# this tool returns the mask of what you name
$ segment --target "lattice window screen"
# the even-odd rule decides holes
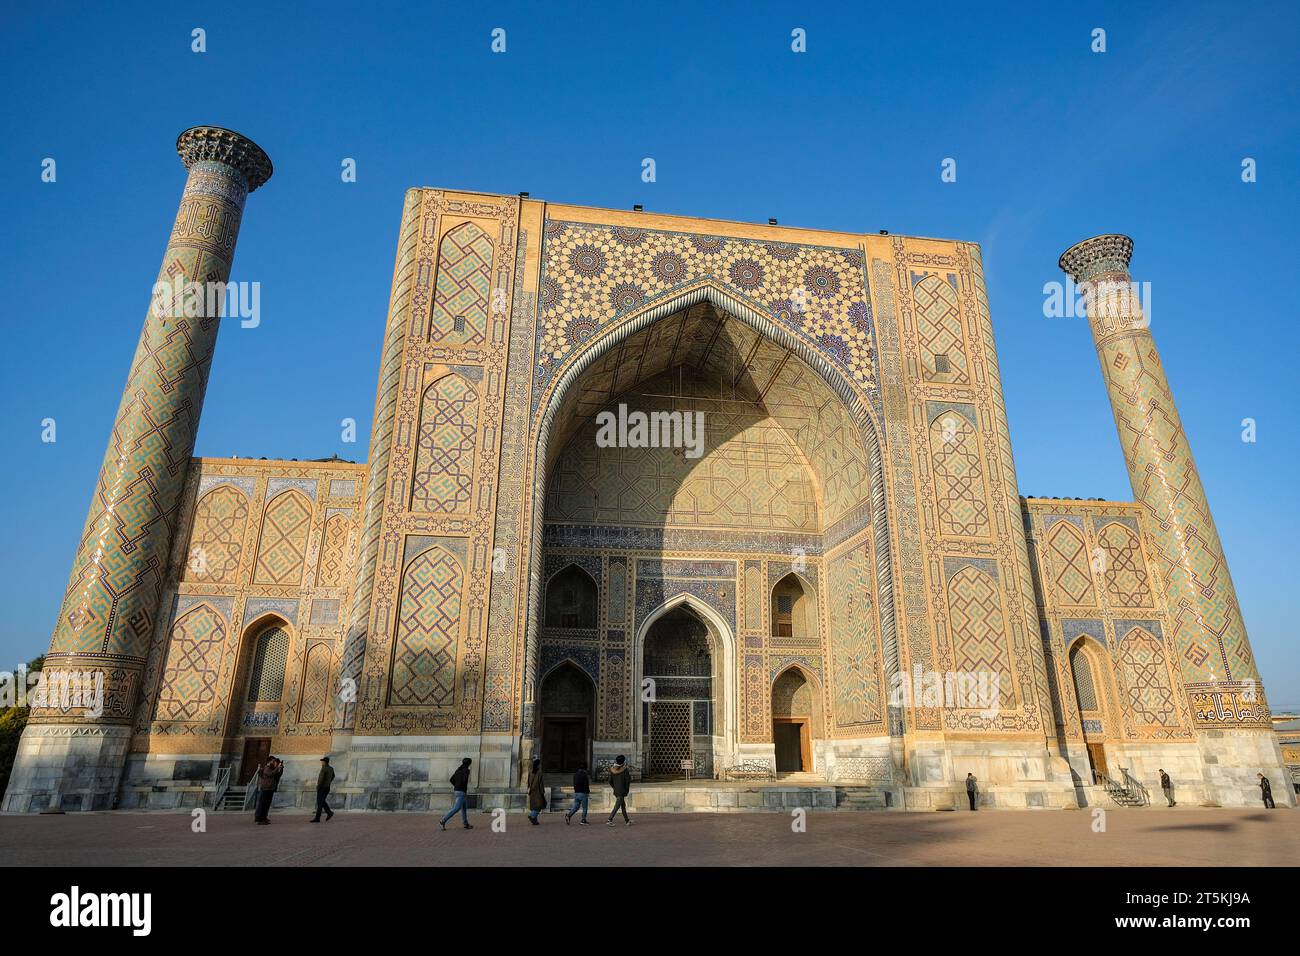
[[[288,648],[288,635],[284,629],[277,626],[268,629],[259,636],[249,681],[249,702],[268,702],[279,701],[282,697]]]
[[[1080,647],[1075,647],[1070,654],[1070,664],[1074,679],[1075,687],[1080,709],[1084,711],[1095,711],[1099,709],[1092,672],[1087,655]]]

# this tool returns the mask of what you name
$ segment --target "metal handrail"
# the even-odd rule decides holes
[[[231,772],[231,768],[229,764],[219,767],[213,801],[213,808],[219,807],[225,795],[229,789],[229,784]]]
[[[245,812],[251,809],[256,800],[258,789],[256,785],[259,781],[261,766],[260,763],[256,768],[246,788],[243,809]]]
[[[1132,776],[1127,768],[1120,768],[1124,781],[1125,788],[1133,792],[1140,796],[1144,804],[1150,804],[1150,795],[1147,789],[1142,783]]]

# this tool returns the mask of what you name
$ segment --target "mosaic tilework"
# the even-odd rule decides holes
[[[538,337],[537,387],[553,379],[567,356],[618,319],[668,297],[687,286],[706,281],[721,285],[792,332],[805,337],[870,390],[876,386],[871,311],[858,251],[547,220]]]
[[[954,573],[948,582],[947,595],[955,655],[956,671],[972,674],[994,674],[998,676],[1001,705],[1010,708],[1015,706],[1015,690],[1007,660],[1005,636],[1006,623],[995,578],[968,565]]]
[[[312,504],[302,495],[293,490],[279,494],[268,506],[264,517],[254,576],[255,583],[287,585],[295,585],[301,582],[306,557],[307,543],[312,517]]]
[[[299,723],[316,723],[327,719],[330,686],[329,682],[332,655],[329,645],[323,642],[316,642],[307,651],[299,699],[298,714],[297,718]]]
[[[832,674],[831,702],[835,725],[841,730],[877,725],[882,719],[882,687],[878,655],[869,546],[858,546],[830,561],[830,590],[831,594],[829,630]]]
[[[227,623],[210,605],[202,604],[190,611],[172,627],[168,654],[157,704],[157,718],[167,720],[205,720],[215,702],[223,650],[227,633]]]
[[[1058,569],[1051,580],[1058,602],[1079,605],[1095,605],[1096,600],[1088,553],[1081,533],[1070,522],[1058,522],[1048,534],[1048,546],[1055,558],[1054,567]]]
[[[1105,553],[1103,577],[1107,591],[1112,602],[1123,607],[1153,607],[1152,595],[1137,535],[1126,526],[1118,522],[1109,522],[1098,531],[1097,538]]]
[[[350,556],[347,548],[350,530],[350,519],[343,515],[334,515],[326,519],[318,563],[317,578],[317,586],[334,588],[344,586],[351,571]]]
[[[940,532],[944,534],[970,536],[986,534],[988,526],[987,496],[979,450],[979,438],[975,425],[963,415],[951,411],[939,414],[930,425],[929,436]]]
[[[473,386],[459,375],[448,375],[431,384],[425,392],[422,404],[415,468],[412,480],[411,511],[457,513],[468,509],[473,481],[474,455],[477,438],[479,400]]]
[[[1119,639],[1119,660],[1126,690],[1126,702],[1133,719],[1139,723],[1164,726],[1176,725],[1178,721],[1172,687],[1162,644],[1158,639],[1144,629],[1135,627]]]
[[[235,487],[225,485],[213,489],[201,498],[195,511],[189,551],[185,567],[184,579],[188,581],[204,581],[217,584],[231,583],[237,578],[249,514],[249,499]]]
[[[410,562],[404,575],[397,636],[393,645],[392,682],[389,694],[389,702],[396,705],[428,706],[448,703],[455,689],[456,664],[461,608],[462,568],[453,556],[440,549],[430,549]]]
[[[936,274],[920,275],[914,273],[913,296],[917,307],[916,312],[918,343],[922,367],[922,376],[928,381],[951,382],[967,382],[969,373],[964,337],[960,316],[956,278],[952,272],[942,276]]]
[[[493,243],[484,231],[472,222],[466,222],[453,229],[444,237],[440,246],[438,272],[429,330],[429,339],[446,343],[471,344],[481,342],[486,335],[489,307],[490,276],[493,258]]]

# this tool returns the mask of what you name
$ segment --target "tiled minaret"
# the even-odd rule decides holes
[[[1172,639],[1204,758],[1207,786],[1212,799],[1238,802],[1227,790],[1256,785],[1255,770],[1278,764],[1266,700],[1222,547],[1176,406],[1137,290],[1128,273],[1133,241],[1124,235],[1101,235],[1073,245],[1061,257],[1058,265],[1080,285],[1135,497],[1149,512],[1160,564],[1164,603],[1172,624]]]
[[[131,736],[131,724],[171,545],[178,501],[192,454],[219,325],[219,297],[194,293],[228,281],[246,196],[269,180],[273,167],[266,153],[249,139],[223,128],[201,126],[184,131],[176,142],[178,152],[189,174],[131,366],[44,666],[49,684],[58,672],[73,677],[85,690],[102,680],[102,710],[70,695],[34,708],[19,751],[3,808],[22,810],[52,805],[72,809],[98,809],[112,805]]]

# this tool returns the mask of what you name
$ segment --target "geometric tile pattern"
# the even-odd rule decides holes
[[[303,669],[303,684],[300,696],[298,719],[299,723],[312,723],[324,720],[327,715],[327,705],[329,694],[329,679],[331,664],[331,654],[329,644],[325,642],[316,642],[309,648]]]
[[[203,720],[208,716],[215,700],[227,630],[224,619],[208,604],[201,604],[179,619],[171,630],[167,658],[157,705],[157,720]]]
[[[316,586],[331,588],[346,586],[345,578],[350,569],[346,547],[350,524],[350,518],[337,513],[326,520],[322,537],[318,567]]]
[[[200,499],[195,509],[189,548],[183,570],[183,580],[222,584],[233,583],[237,577],[246,526],[249,515],[248,498],[237,489],[224,484],[212,490]]]
[[[968,565],[963,567],[949,579],[947,590],[952,637],[955,653],[955,670],[967,674],[997,676],[1002,708],[1015,708],[1015,694],[1006,654],[1006,630],[996,579]]]
[[[415,469],[412,480],[411,512],[459,513],[468,509],[471,497],[479,408],[478,396],[472,385],[462,377],[452,373],[429,385],[422,400]]]
[[[684,287],[707,280],[808,341],[870,392],[877,386],[871,318],[861,252],[853,250],[550,220],[545,223],[544,269],[538,327],[538,361],[534,394],[552,378],[569,354],[619,318],[672,295]]]
[[[974,424],[962,415],[950,411],[936,417],[930,426],[930,440],[939,526],[941,534],[970,536],[987,534],[989,520],[986,489],[979,452],[979,437]]]
[[[873,608],[873,586],[870,565],[870,546],[863,544],[854,547],[832,560],[829,571],[831,595],[829,632],[832,663],[832,711],[836,727],[841,730],[877,723],[882,720],[881,681],[878,663],[876,623]]]
[[[1059,569],[1053,580],[1062,603],[1077,605],[1095,605],[1096,601],[1087,552],[1082,535],[1068,522],[1061,521],[1053,527],[1048,536],[1048,547],[1056,557]]]
[[[389,701],[391,705],[414,706],[446,705],[453,703],[461,609],[462,570],[459,562],[445,550],[435,547],[422,553],[411,561],[404,575],[396,638],[394,642]]]
[[[265,511],[257,560],[253,581],[260,584],[299,585],[302,579],[312,516],[312,504],[301,492],[291,490],[280,494],[269,502]]]
[[[1166,660],[1161,642],[1143,628],[1134,628],[1119,640],[1119,662],[1126,690],[1128,710],[1135,722],[1148,725],[1176,726],[1178,722]]]
[[[493,254],[492,242],[478,225],[466,222],[450,231],[443,239],[440,248],[436,292],[430,318],[429,339],[444,343],[471,344],[482,342],[486,333],[489,308],[490,276]]]
[[[1121,607],[1152,607],[1152,595],[1137,535],[1126,526],[1117,522],[1110,522],[1100,529],[1097,536],[1105,554],[1105,564],[1103,576],[1108,595],[1113,603]]]
[[[956,278],[952,273],[943,278],[935,273],[918,280],[912,288],[916,309],[917,339],[922,366],[922,375],[926,381],[949,382],[964,382],[968,380],[967,363],[956,288]],[[947,358],[947,371],[939,370],[937,362],[940,358]]]

